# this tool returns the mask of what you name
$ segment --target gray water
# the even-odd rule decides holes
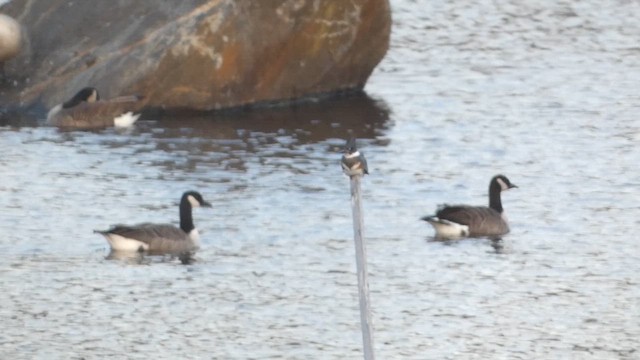
[[[340,151],[348,134],[354,133],[369,161],[370,175],[363,180],[363,195],[376,354],[379,359],[640,359],[640,245],[637,232],[640,227],[640,46],[640,2],[477,1],[467,2],[393,0],[394,24],[391,49],[366,86],[368,95],[294,107],[186,118],[167,117],[141,120],[132,131],[64,132],[15,120],[0,128],[0,359],[133,359],[357,359],[362,357],[348,182],[339,167]],[[195,210],[194,217],[204,245],[191,266],[163,257],[110,258],[106,241],[91,232],[119,222],[130,223],[149,221],[177,223],[179,194],[188,189],[199,190],[215,207]],[[450,242],[433,241],[433,230],[418,218],[432,213],[439,202],[485,204],[490,176],[504,172],[519,187],[502,195],[513,231],[500,241],[472,239]]]

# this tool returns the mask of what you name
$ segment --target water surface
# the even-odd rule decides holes
[[[319,359],[357,359],[362,357],[348,184],[338,162],[345,136],[355,134],[368,159],[371,175],[364,179],[363,189],[376,351],[379,359],[637,359],[640,334],[640,246],[636,233],[640,227],[640,105],[637,85],[640,81],[638,4],[633,2],[454,2],[393,0],[394,24],[391,49],[366,86],[368,95],[253,113],[241,112],[185,118],[168,117],[142,120],[132,131],[64,132],[13,119],[0,128],[0,321],[0,353],[3,358],[28,359],[118,358]],[[185,266],[170,258],[109,259],[106,241],[91,232],[118,222],[177,222],[179,195],[188,188],[200,191],[215,207],[195,210],[194,218],[204,244],[194,264]],[[513,231],[498,242],[482,239],[447,242],[432,241],[433,229],[417,219],[433,212],[439,202],[486,204],[489,178],[502,172],[520,187],[502,196]]]

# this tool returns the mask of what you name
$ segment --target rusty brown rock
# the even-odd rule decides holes
[[[279,101],[346,90],[362,89],[368,77],[387,51],[391,24],[388,0],[349,0],[331,1],[309,0],[186,0],[178,2],[159,2],[145,1],[111,2],[99,0],[33,0],[11,2],[1,9],[22,23],[28,38],[27,45],[18,57],[7,63],[7,76],[13,80],[13,86],[2,88],[0,102],[18,102],[25,107],[40,103],[48,107],[65,99],[84,86],[95,86],[107,97],[131,93],[145,94],[149,107],[184,108],[209,110],[269,101]]]

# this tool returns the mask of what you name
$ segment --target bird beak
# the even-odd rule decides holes
[[[211,203],[204,201],[201,203],[201,207],[212,207]]]
[[[514,184],[510,184],[509,188],[518,188],[518,186]]]

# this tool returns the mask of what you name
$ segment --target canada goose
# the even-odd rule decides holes
[[[347,141],[344,154],[343,155],[341,161],[342,168],[345,174],[349,176],[369,174],[368,169],[367,162],[364,156],[356,147],[356,140],[352,137]]]
[[[439,207],[435,215],[423,217],[422,220],[429,222],[434,228],[436,232],[436,237],[441,238],[455,238],[467,236],[473,237],[490,236],[498,236],[503,235],[509,232],[509,227],[506,218],[503,213],[503,208],[501,202],[501,192],[518,186],[511,183],[507,177],[503,175],[496,175],[491,179],[489,187],[489,207],[479,206],[457,205],[450,206],[445,204]]]
[[[102,231],[93,231],[102,235],[107,239],[113,251],[147,251],[153,254],[183,254],[197,250],[199,246],[199,234],[193,223],[192,212],[192,207],[211,207],[210,203],[206,202],[198,192],[192,191],[187,191],[182,196],[179,207],[180,211],[180,228],[168,224],[145,223],[134,225],[115,225],[110,229]]]
[[[81,90],[66,102],[57,105],[50,110],[47,116],[47,123],[54,126],[66,128],[78,128],[82,129],[101,128],[113,126],[118,127],[126,127],[130,126],[139,118],[140,114],[134,114],[141,106],[141,101],[143,97],[138,95],[122,96],[107,100],[100,100],[98,92],[95,88],[87,87]]]
[[[21,28],[18,22],[12,18],[4,14],[0,14],[0,79],[4,79],[4,62],[16,56],[19,52],[21,48],[21,43],[22,37],[21,32]]]

